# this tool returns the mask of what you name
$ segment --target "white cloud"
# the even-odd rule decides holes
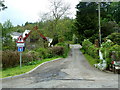
[[[2,16],[2,18],[0,18],[0,20],[2,23],[6,21],[8,19],[10,19],[14,26],[15,25],[20,24],[20,25],[25,23],[26,21],[33,22],[38,21],[39,17],[40,19],[39,14],[41,13],[45,13],[43,12],[49,11],[49,1],[47,0],[6,0],[5,3],[5,4],[8,8],[5,10],[1,12],[0,12]],[[66,0],[64,1],[70,3],[71,7],[71,11],[69,11],[73,13],[71,14],[73,15],[70,15],[74,17],[76,12],[75,7],[79,2],[78,0]]]

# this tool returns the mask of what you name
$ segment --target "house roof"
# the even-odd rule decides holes
[[[22,35],[22,33],[14,32],[13,32],[9,35],[18,36]]]

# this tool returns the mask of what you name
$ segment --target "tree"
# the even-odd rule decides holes
[[[94,42],[95,39],[98,39],[98,30],[99,32],[98,27],[98,4],[95,2],[81,2],[76,6],[77,10],[76,18],[75,27],[76,25],[75,30],[75,32],[79,38],[80,41],[82,42],[85,38],[89,38],[91,42]],[[115,9],[113,9],[112,4],[114,3],[108,2],[101,2],[100,5],[101,8],[100,9],[101,14],[100,12],[101,19],[100,17],[101,21],[101,29],[102,39],[112,33],[118,29],[118,25],[114,22],[115,19],[114,18],[116,18],[120,15],[120,14],[118,15],[118,10],[117,13],[118,16],[116,17],[117,16],[113,17],[114,15],[115,14],[110,11],[115,11]],[[115,20],[118,20],[119,22],[119,19],[117,19]],[[111,8],[112,6],[112,10]]]
[[[68,14],[68,10],[70,9],[70,6],[66,4],[63,3],[62,0],[53,0],[51,3],[51,7],[52,9],[51,10],[54,21],[54,30],[56,33],[57,28],[56,28],[59,20],[67,14]]]
[[[4,22],[2,30],[2,36],[5,37],[6,37],[6,35],[10,34],[10,33],[12,30],[13,25],[12,24],[10,20],[8,20]]]
[[[48,20],[53,21],[51,22],[53,26],[53,29],[54,33],[53,31],[54,35],[57,34],[57,26],[58,22],[60,19],[68,14],[70,7],[70,5],[66,4],[61,0],[50,0],[50,12],[46,13],[43,15],[42,14],[42,19],[46,20],[45,19],[45,18],[50,19]]]
[[[89,37],[96,36],[94,35],[98,33],[98,24],[97,9],[97,3],[93,2],[80,2],[76,7],[77,9],[76,20],[75,24],[76,28],[75,26],[75,31],[77,35],[75,35],[79,37],[80,43],[86,38],[91,38]],[[94,42],[94,41],[91,37],[92,42]],[[94,37],[93,37],[94,39],[96,38]]]
[[[11,32],[13,27],[12,22],[11,24],[10,20],[9,20],[5,21],[5,22],[2,27],[2,45],[3,45],[2,49],[5,50],[15,50],[16,49],[15,46],[15,42],[12,41],[12,37],[10,35]]]
[[[55,43],[53,42],[54,45],[59,41],[55,39],[59,39],[59,36],[61,39],[61,36],[57,34],[59,34],[64,30],[66,29],[63,29],[62,31],[62,27],[59,27],[63,25],[62,23],[61,25],[61,19],[62,19],[66,16],[67,16],[68,13],[70,8],[70,5],[69,5],[65,3],[61,0],[50,0],[50,12],[46,13],[40,16],[43,16],[40,18],[44,20],[41,20],[45,23],[46,27],[45,27],[43,32],[46,32],[44,31],[48,30],[46,33],[50,34],[48,36],[52,37],[54,40],[52,40],[56,42]]]
[[[6,6],[5,5],[3,2],[5,2],[0,0],[0,11],[4,10],[8,7]]]
[[[120,21],[120,1],[118,2],[112,2],[110,5],[109,9],[109,13],[116,22],[119,23]]]
[[[108,38],[106,39],[109,39],[116,44],[120,45],[120,33],[112,33],[106,37]]]

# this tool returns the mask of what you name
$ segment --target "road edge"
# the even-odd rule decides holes
[[[34,71],[41,66],[47,63],[49,63],[55,61],[63,59],[61,58],[57,58],[59,59],[54,59],[50,61],[44,62],[37,66],[31,70],[25,73],[18,75],[8,77],[4,78],[0,78],[0,80],[6,80],[16,78],[18,78],[28,74]]]

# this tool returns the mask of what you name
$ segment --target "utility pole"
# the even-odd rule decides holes
[[[100,2],[98,2],[98,15],[99,27],[99,44],[101,48],[101,30],[100,17]]]

